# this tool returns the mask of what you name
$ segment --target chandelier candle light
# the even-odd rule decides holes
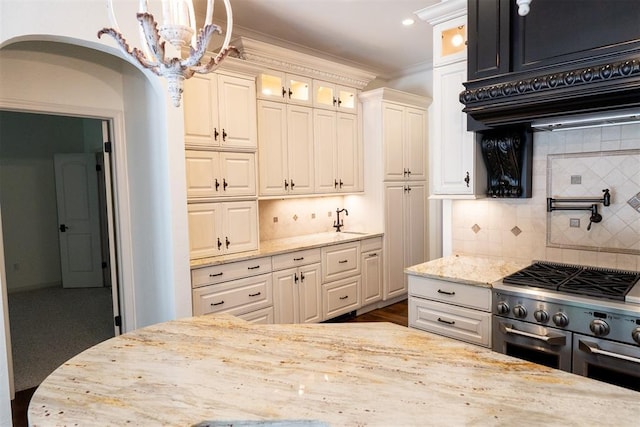
[[[121,33],[117,24],[113,8],[113,0],[107,0],[107,8],[112,28],[104,28],[98,32],[98,39],[104,34],[112,36],[125,54],[131,56],[141,65],[159,76],[164,76],[168,82],[168,90],[175,106],[179,107],[184,81],[196,73],[205,74],[216,70],[223,59],[236,48],[229,46],[233,22],[229,0],[223,0],[226,10],[227,28],[223,44],[219,52],[205,64],[201,63],[209,42],[214,33],[222,34],[221,27],[212,23],[214,0],[207,0],[207,9],[204,27],[196,32],[196,21],[192,0],[162,0],[162,25],[158,26],[152,14],[148,12],[148,0],[139,0],[139,10],[136,16],[140,24],[141,50],[135,47],[131,50],[126,40]],[[165,49],[166,40],[172,45],[179,56],[167,59]],[[189,45],[189,56],[183,59],[181,55],[182,49]]]

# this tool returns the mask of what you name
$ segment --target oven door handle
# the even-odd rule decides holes
[[[566,344],[566,335],[556,334],[540,335],[518,330],[511,324],[500,322],[499,324],[501,332],[509,334],[518,335],[542,341],[550,345],[558,346]]]
[[[638,364],[640,364],[640,359],[633,357],[600,349],[598,345],[594,343],[587,342],[579,339],[579,349],[587,353],[592,354],[601,355],[623,360]]]

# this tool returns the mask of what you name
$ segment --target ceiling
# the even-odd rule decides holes
[[[304,50],[308,53],[364,69],[386,80],[430,67],[432,55],[432,26],[416,17],[414,12],[440,2],[440,0],[230,0],[234,19],[233,36],[243,36],[298,50]],[[204,16],[206,0],[195,0],[196,14]],[[217,0],[215,17],[223,19],[222,2]],[[415,24],[408,27],[403,26],[401,20],[414,17]]]

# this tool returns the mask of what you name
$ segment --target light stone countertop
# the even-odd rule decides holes
[[[410,275],[426,277],[485,287],[491,287],[492,283],[529,265],[529,263],[508,262],[502,260],[463,255],[451,255],[406,268],[405,273]]]
[[[329,232],[298,236],[294,237],[270,240],[260,242],[260,249],[255,251],[251,251],[221,256],[211,257],[191,260],[190,263],[191,268],[205,267],[229,262],[240,261],[265,256],[270,256],[297,250],[309,249],[370,238],[383,236],[383,233],[356,232],[344,231],[346,232]]]
[[[450,339],[388,323],[301,324],[295,325],[256,325],[225,315],[206,315],[154,325],[102,342],[71,359],[51,374],[37,389],[30,403],[28,415],[31,426],[60,426],[64,425],[99,426],[145,425],[190,426],[204,421],[271,420],[317,420],[332,426],[385,426],[538,425],[579,426],[594,425],[637,426],[640,393],[528,362]]]

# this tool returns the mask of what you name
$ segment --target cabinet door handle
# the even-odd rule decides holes
[[[223,178],[223,191],[226,191],[226,189],[228,185],[227,181],[226,183],[226,178]]]
[[[346,260],[339,260],[338,263],[343,264],[348,262],[348,260],[344,259]]]
[[[407,170],[405,167],[403,170],[403,176],[406,176],[407,174]]]
[[[377,257],[378,255],[378,253],[372,253],[367,256],[369,257]]]
[[[334,179],[334,188],[337,189],[338,187],[338,183],[337,179]]]
[[[219,272],[221,273],[211,274],[209,274],[209,277],[219,277],[223,275],[223,272]]]
[[[285,190],[287,190],[289,185],[290,184],[288,182],[285,178],[284,183]]]
[[[225,237],[225,244],[227,249],[229,248],[230,242],[228,238],[229,237]]]
[[[438,289],[437,292],[441,294],[450,295],[452,296],[455,295],[455,291],[449,292],[451,291],[444,291],[440,289]]]
[[[299,257],[301,258],[293,258],[294,261],[299,261],[304,260],[304,257]]]
[[[298,279],[299,281],[297,274],[298,273],[294,273],[294,283],[298,283]]]
[[[222,302],[215,303],[211,303],[211,306],[216,306],[224,304],[224,300],[220,301]]]
[[[215,178],[215,190],[218,191],[219,191],[219,188],[220,184],[217,178]]]
[[[464,179],[465,184],[466,182],[466,187],[469,187],[470,185],[470,175],[468,171],[467,170],[466,175]]]
[[[343,300],[348,299],[348,294],[347,296],[339,297],[340,300]]]
[[[220,239],[221,238],[217,238],[217,244],[218,250],[221,250],[222,243]]]
[[[448,321],[443,319],[439,317],[437,320],[438,320],[438,322],[444,323],[450,325],[454,325],[455,323],[455,321]]]
[[[333,105],[336,106],[338,102],[339,101],[335,98],[333,98]]]
[[[343,186],[343,183],[341,179],[339,181],[339,186],[341,190]]]
[[[252,297],[253,297],[261,295],[261,292],[258,292],[254,294],[250,294],[247,296]]]
[[[407,169],[407,174],[410,178],[411,172],[409,168],[407,168]]]
[[[222,132],[222,140],[225,141],[226,141],[226,138],[228,135],[223,127]]]
[[[300,276],[301,282],[304,282],[305,277],[303,273],[301,272]]]
[[[214,127],[214,140],[216,141],[218,140],[219,132],[216,127],[215,129]]]
[[[340,107],[342,102],[340,98],[338,98],[338,107]]]
[[[284,99],[287,93],[286,89],[284,88],[286,87],[282,87],[282,96]]]
[[[260,267],[260,265],[256,265],[258,266],[248,267],[249,270],[253,270],[261,268]]]
[[[291,189],[292,191],[295,185],[294,181],[292,180],[294,179],[291,179],[290,185],[291,187]]]
[[[290,100],[292,96],[292,92],[293,93],[291,89],[288,90],[288,96]]]

